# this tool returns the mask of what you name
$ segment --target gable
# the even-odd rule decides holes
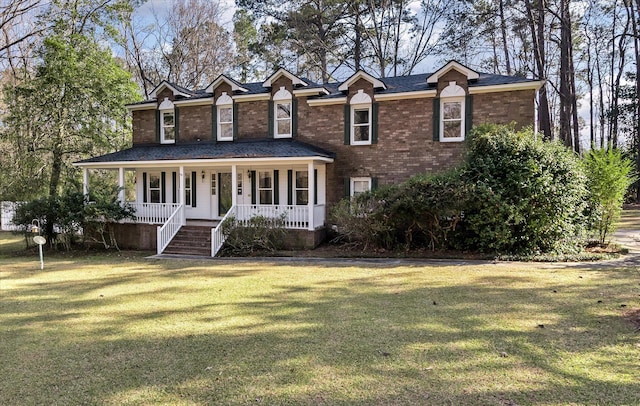
[[[342,92],[348,91],[351,86],[358,81],[362,79],[368,82],[372,85],[374,89],[385,89],[387,88],[384,82],[370,75],[362,70],[359,70],[345,81],[337,89]]]
[[[427,77],[427,84],[437,84],[440,78],[445,75],[452,70],[454,70],[466,76],[466,80],[475,80],[479,79],[479,73],[457,62],[452,60],[442,67]]]
[[[309,85],[305,81],[283,68],[280,68],[273,74],[263,82],[262,86],[266,88],[271,88],[276,80],[283,76],[289,79],[294,87],[298,86],[302,86],[304,87]]]

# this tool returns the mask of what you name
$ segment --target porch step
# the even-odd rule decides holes
[[[193,255],[200,256],[211,256],[211,231],[212,227],[206,226],[200,226],[188,225],[182,227],[164,251],[163,254]]]

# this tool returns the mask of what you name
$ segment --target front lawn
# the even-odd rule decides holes
[[[640,335],[624,316],[640,306],[640,273],[637,268],[578,264],[443,263],[297,262],[280,263],[231,260],[209,261],[146,260],[139,254],[45,255],[45,269],[41,272],[35,250],[21,257],[1,253],[14,237],[0,233],[0,405],[79,404],[122,405],[317,404],[475,404],[640,404]]]

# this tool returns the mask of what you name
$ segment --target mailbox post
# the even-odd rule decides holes
[[[31,232],[39,235],[33,236],[33,240],[39,247],[40,268],[42,271],[44,267],[43,254],[43,245],[46,244],[46,238],[40,235],[41,230],[40,221],[37,219],[33,219],[31,227]]]

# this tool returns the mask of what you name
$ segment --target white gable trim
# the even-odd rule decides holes
[[[144,103],[128,105],[124,106],[130,111],[146,110],[157,109],[157,102],[151,102],[149,103]]]
[[[362,78],[373,84],[373,89],[378,88],[386,89],[386,85],[380,80],[375,78],[367,73],[361,70],[359,70],[353,75],[340,85],[338,88],[339,91],[348,91],[349,87],[358,80]]]
[[[161,103],[158,108],[158,110],[172,110],[174,109],[174,105],[172,101],[165,97],[163,101]]]
[[[469,94],[477,94],[499,92],[511,91],[524,90],[537,90],[545,84],[546,80],[540,80],[534,81],[520,83],[504,84],[500,85],[480,86],[469,87]]]
[[[432,74],[427,78],[427,84],[436,84],[439,78],[447,73],[451,70],[454,69],[458,71],[466,76],[468,80],[476,80],[479,78],[479,74],[475,71],[455,61],[450,61],[445,65]]]
[[[241,86],[237,83],[226,76],[221,74],[204,90],[209,93],[213,93],[215,89],[223,82],[231,86],[232,93],[233,92],[237,91],[245,93],[250,91],[249,90]]]
[[[152,98],[157,98],[157,96],[160,92],[166,88],[170,89],[173,93],[174,97],[179,95],[185,97],[191,97],[191,95],[183,92],[179,90],[166,81],[162,81],[156,88],[155,87],[149,95]]]
[[[263,82],[263,87],[267,88],[272,87],[272,83],[277,80],[281,76],[286,76],[290,80],[291,80],[293,85],[309,86],[308,84],[298,77],[294,75],[285,69],[284,68],[280,68],[273,74]]]
[[[293,92],[294,95],[305,96],[318,95],[322,94],[323,95],[329,95],[330,93],[328,90],[323,87],[321,88],[316,88],[298,89],[294,89]]]

